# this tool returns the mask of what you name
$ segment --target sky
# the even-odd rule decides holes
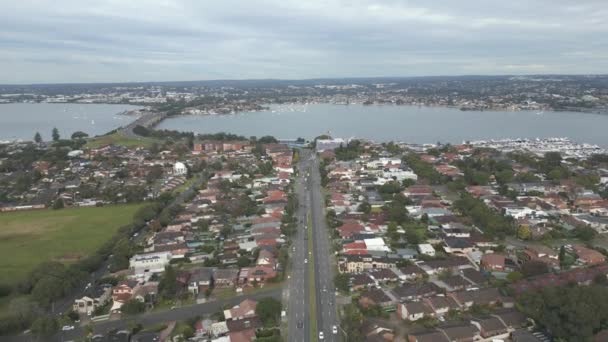
[[[298,79],[348,77],[535,74],[606,74],[608,70],[608,0],[401,0],[218,0],[21,0],[0,2],[0,84],[161,81],[232,79]]]

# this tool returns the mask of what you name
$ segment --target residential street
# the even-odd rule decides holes
[[[104,333],[114,329],[123,329],[128,327],[129,322],[139,323],[146,327],[165,322],[174,321],[181,321],[193,317],[212,314],[224,309],[225,306],[233,306],[248,298],[258,300],[265,297],[273,297],[280,300],[282,288],[275,288],[267,291],[262,290],[254,294],[237,296],[223,300],[212,301],[207,303],[188,306],[160,312],[154,312],[147,314],[134,317],[96,323],[94,326],[95,333]],[[71,331],[63,332],[58,333],[54,338],[48,338],[47,341],[65,341],[74,340],[83,336],[84,330],[80,327]],[[12,342],[17,342],[36,341],[31,335],[19,335],[17,336],[3,336],[1,341]]]

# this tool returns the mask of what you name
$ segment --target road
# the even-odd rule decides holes
[[[154,126],[163,120],[167,117],[166,113],[150,112],[143,112],[138,118],[126,126],[122,127],[120,130],[125,137],[134,138],[142,138],[138,135],[132,130],[138,125],[143,127],[150,128]]]
[[[318,330],[324,332],[324,340],[329,341],[340,341],[339,336],[332,333],[332,328],[339,325],[336,309],[336,299],[334,281],[332,241],[328,230],[326,226],[325,213],[325,199],[321,187],[321,178],[319,168],[319,160],[313,153],[310,175],[308,179],[308,189],[311,201],[310,205],[310,209],[313,231],[313,249],[315,264],[314,266],[317,307],[317,322]]]
[[[300,150],[300,162],[298,166],[299,175],[295,182],[295,191],[300,205],[296,214],[298,221],[298,229],[292,240],[292,270],[288,286],[289,294],[287,309],[288,313],[288,329],[289,341],[304,342],[311,341],[310,334],[309,290],[308,281],[308,264],[303,261],[308,258],[307,229],[306,231],[309,196],[307,191],[305,178],[311,164],[309,157],[305,150]]]
[[[317,340],[319,332],[323,332],[325,341],[339,341],[340,337],[332,333],[333,326],[338,326],[333,269],[332,265],[333,261],[331,240],[325,223],[324,197],[321,191],[321,179],[319,169],[319,161],[311,150],[301,149],[300,153],[299,176],[296,181],[295,188],[299,202],[298,218],[302,222],[293,241],[295,249],[293,260],[293,269],[289,286],[290,293],[288,309],[289,315],[289,341],[310,341]],[[309,291],[309,266],[304,259],[312,260],[309,255],[306,224],[307,216],[311,220],[314,260],[313,270],[315,277],[316,316],[317,330],[314,336],[310,336],[310,301],[313,296]]]
[[[253,299],[258,300],[267,297],[272,297],[281,300],[281,296],[282,288],[274,288],[270,290],[262,290],[254,294],[237,296],[223,300],[212,301],[207,303],[188,306],[160,312],[154,312],[126,319],[114,320],[95,323],[94,328],[95,333],[105,333],[113,329],[127,329],[129,322],[138,323],[145,327],[149,327],[161,323],[172,321],[182,321],[193,317],[213,314],[224,309],[225,306],[233,306],[238,304],[245,299]],[[84,336],[84,331],[80,326],[73,330],[59,333],[53,337],[43,339],[46,341],[61,341],[76,340]],[[35,340],[29,335],[19,335],[17,336],[2,336],[2,341],[11,342],[25,342]]]

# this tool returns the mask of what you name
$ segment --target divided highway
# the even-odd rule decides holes
[[[289,285],[289,341],[309,341],[320,340],[321,331],[324,341],[340,341],[339,335],[333,333],[339,324],[336,309],[335,287],[333,283],[334,275],[332,264],[332,243],[325,223],[324,197],[321,190],[321,179],[319,169],[319,161],[312,151],[301,149],[300,153],[299,176],[296,181],[295,188],[299,202],[298,218],[301,222],[293,242],[294,249],[293,256],[293,270]],[[314,294],[309,293],[310,268],[314,273]],[[316,310],[315,315],[311,315],[310,310],[312,297],[316,300]],[[311,332],[310,320],[316,318],[316,331]],[[312,237],[312,250],[308,251],[308,244],[307,235]],[[307,225],[312,231],[309,235]],[[310,253],[315,254],[312,259]],[[313,264],[309,265],[309,259]]]
[[[307,192],[307,185],[305,181],[306,175],[310,168],[311,162],[305,151],[301,149],[300,154],[300,162],[298,166],[299,175],[295,182],[295,192],[297,196],[299,207],[297,213],[297,218],[299,223],[297,231],[292,241],[292,270],[288,286],[289,286],[288,315],[288,329],[289,341],[302,342],[311,341],[310,330],[309,296],[310,297],[308,282],[309,276],[307,258],[308,260],[307,221],[309,202],[309,196]]]

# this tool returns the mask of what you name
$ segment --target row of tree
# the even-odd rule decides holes
[[[77,140],[84,139],[88,137],[88,134],[84,132],[80,131],[75,131],[71,136],[71,140]],[[61,136],[60,135],[59,131],[56,127],[54,128],[53,128],[51,133],[52,141],[56,142],[60,141]],[[38,144],[42,143],[43,139],[40,133],[36,132],[34,136],[34,141]]]

